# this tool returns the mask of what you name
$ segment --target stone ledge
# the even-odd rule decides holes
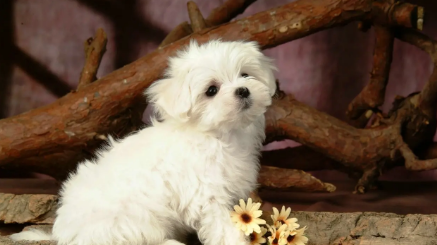
[[[298,223],[302,226],[308,226],[306,233],[309,239],[308,245],[411,245],[437,245],[437,215],[420,215],[416,214],[406,215],[400,215],[388,213],[342,213],[320,212],[294,212],[290,215],[299,219]],[[0,237],[0,245],[56,245],[56,243],[48,241],[32,242],[13,242],[6,237]],[[51,226],[33,226],[47,229]]]
[[[19,195],[0,193],[0,221],[6,224],[15,223],[21,224],[25,223],[42,224],[49,224],[53,223],[56,207],[57,209],[58,198],[56,195],[38,194],[27,194]]]

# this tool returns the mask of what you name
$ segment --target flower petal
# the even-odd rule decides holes
[[[259,224],[266,224],[266,221],[262,219],[258,218],[255,218],[253,221],[254,223]]]
[[[247,205],[246,204],[246,209],[247,211],[251,210],[252,206],[253,203],[251,198],[248,198]]]
[[[275,207],[273,207],[274,216],[278,217],[279,216],[279,212],[277,208]]]
[[[289,216],[291,212],[291,208],[289,208],[291,207],[287,208],[284,214],[284,219],[287,219]]]
[[[236,205],[235,204],[234,209],[237,213],[242,213],[243,211],[243,210],[240,206]]]
[[[254,204],[250,210],[250,212],[251,212],[255,211],[259,209],[261,205],[261,203],[254,203]]]
[[[285,206],[282,206],[280,213],[282,216],[285,212]]]
[[[257,241],[261,244],[266,243],[266,239],[263,237],[262,237]]]
[[[240,199],[239,204],[240,202],[240,206],[242,210],[246,210],[246,205],[244,200],[242,199]]]
[[[254,211],[252,214],[253,217],[257,218],[261,216],[263,212],[260,210],[256,210],[258,211]]]
[[[254,226],[253,229],[255,233],[261,233],[261,231],[260,226]]]

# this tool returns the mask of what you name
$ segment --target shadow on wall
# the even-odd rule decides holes
[[[69,75],[73,73],[79,75],[81,67],[83,63],[75,60],[78,64],[71,67],[71,61],[77,57],[76,53],[83,52],[82,44],[88,36],[84,37],[90,28],[80,26],[82,21],[74,21],[73,25],[68,24],[72,15],[81,17],[92,26],[111,26],[107,31],[112,40],[109,40],[111,48],[111,58],[107,56],[111,63],[111,71],[132,62],[140,57],[140,52],[145,42],[157,47],[166,35],[167,31],[153,24],[148,20],[138,7],[146,1],[136,0],[115,1],[91,0],[80,0],[75,3],[60,1],[51,7],[59,14],[42,14],[41,11],[48,7],[44,2],[38,3],[19,1],[6,0],[0,2],[0,45],[0,119],[18,114],[34,108],[42,106],[54,100],[46,97],[51,97],[55,99],[63,96],[75,88],[76,78]],[[40,93],[33,90],[36,85],[49,93]],[[53,33],[59,30],[59,36],[53,38]],[[72,9],[77,12],[70,14],[65,14]],[[93,14],[99,16],[94,19],[89,16]],[[24,33],[32,29],[39,30]],[[18,72],[14,72],[16,68],[20,68]],[[52,24],[54,20],[59,23]],[[46,40],[52,36],[52,40]],[[76,42],[78,38],[82,42]],[[76,45],[71,45],[72,41]],[[55,68],[52,63],[56,63]],[[107,69],[104,73],[108,73]]]
[[[151,42],[158,44],[164,39],[168,32],[154,25],[143,18],[138,10],[139,0],[108,1],[106,0],[78,0],[83,4],[109,19],[114,27],[115,31],[115,39],[114,41],[116,45],[115,68],[119,68],[137,59],[138,57],[138,49],[139,43],[144,41]]]
[[[12,51],[11,48],[14,43],[14,29],[13,6],[13,0],[4,0],[0,2],[0,14],[1,18],[0,25],[0,119],[7,116],[7,101],[10,99],[8,94],[10,87],[12,77],[13,63]]]

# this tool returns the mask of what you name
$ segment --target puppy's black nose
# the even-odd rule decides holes
[[[250,93],[250,91],[245,87],[241,87],[237,89],[235,93],[238,97],[242,98],[246,98],[249,97]]]

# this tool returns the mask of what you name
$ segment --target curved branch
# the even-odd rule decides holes
[[[98,69],[104,53],[106,50],[107,38],[106,34],[103,29],[99,28],[96,33],[94,38],[90,38],[85,41],[85,53],[86,57],[85,64],[81,73],[80,78],[78,85],[77,90],[83,89],[87,85],[93,82],[97,79],[96,77]]]

